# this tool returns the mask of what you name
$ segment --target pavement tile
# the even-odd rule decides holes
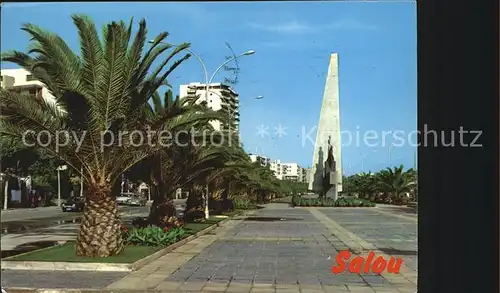
[[[274,293],[276,292],[274,288],[252,288],[250,292],[251,293]]]
[[[347,286],[349,292],[358,293],[374,293],[375,291],[372,287],[366,286],[348,285]]]
[[[267,208],[253,212],[256,217],[287,217],[288,221],[262,222],[247,220],[230,220],[214,231],[215,235],[205,235],[188,243],[125,277],[124,273],[111,275],[103,272],[96,275],[87,275],[81,272],[61,278],[47,273],[17,276],[11,272],[2,273],[2,282],[20,287],[42,283],[47,288],[75,288],[105,288],[158,291],[187,292],[207,291],[218,292],[259,292],[295,293],[336,292],[367,292],[388,293],[397,290],[415,290],[417,277],[416,236],[416,225],[415,221],[365,209],[325,208],[291,208],[278,204],[271,204]],[[363,255],[365,249],[379,248],[382,254],[403,258],[404,268],[399,275],[387,274],[346,274],[334,275],[330,272],[337,252],[349,248],[357,250]]]
[[[181,285],[181,283],[176,282],[162,281],[155,289],[155,290],[164,291],[173,290],[177,290]]]

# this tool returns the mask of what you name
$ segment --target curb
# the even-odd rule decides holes
[[[214,230],[222,224],[233,218],[229,217],[214,224],[196,233],[170,245],[167,247],[162,249],[131,264],[119,263],[87,263],[65,262],[50,262],[28,261],[13,261],[8,258],[1,261],[2,270],[31,270],[35,271],[39,270],[52,271],[89,271],[112,272],[130,272],[135,271],[178,248],[186,243],[206,234]],[[49,247],[40,250],[46,250],[54,247]],[[13,258],[23,254],[18,255],[11,257]]]
[[[46,206],[46,207],[28,208],[24,208],[12,209],[4,210],[2,209],[0,213],[3,214],[8,214],[20,212],[31,212],[43,210],[51,210],[60,209],[60,207],[56,206]]]
[[[117,293],[117,290],[90,289],[84,289],[62,288],[51,289],[45,288],[39,288],[41,289],[33,288],[19,288],[13,287],[11,288],[7,287],[3,289],[8,293]],[[119,290],[119,292],[124,293],[144,293],[148,292],[155,293],[159,292],[155,290]]]

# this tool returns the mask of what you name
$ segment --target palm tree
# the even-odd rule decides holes
[[[416,182],[414,176],[415,173],[413,169],[410,169],[404,172],[404,166],[400,165],[399,167],[390,168],[380,171],[377,175],[377,180],[381,191],[386,192],[393,196],[396,200],[400,199],[400,195],[405,192],[409,192],[412,188],[416,186]]]
[[[159,225],[174,214],[175,210],[172,200],[175,192],[178,188],[182,188],[194,180],[203,170],[204,165],[213,166],[214,158],[223,154],[223,150],[213,148],[204,144],[202,148],[195,146],[201,143],[206,143],[206,134],[203,130],[209,130],[213,137],[214,130],[208,122],[212,120],[223,120],[227,118],[225,113],[211,110],[203,104],[196,104],[196,99],[185,98],[181,100],[178,95],[174,100],[171,91],[167,91],[162,102],[158,94],[153,95],[152,105],[147,105],[145,111],[146,120],[153,125],[159,120],[168,125],[173,121],[161,119],[163,113],[178,112],[177,121],[188,121],[182,123],[183,127],[176,138],[176,143],[158,150],[153,154],[132,168],[133,177],[148,183],[156,190],[149,217],[149,223]]]
[[[44,147],[78,172],[81,167],[87,192],[86,206],[77,240],[76,251],[78,255],[92,257],[106,257],[120,253],[123,248],[118,209],[112,188],[121,174],[135,164],[156,151],[160,146],[156,144],[143,144],[135,147],[130,140],[115,141],[119,134],[134,131],[157,140],[160,131],[167,129],[165,121],[172,119],[168,131],[176,128],[187,122],[173,119],[179,114],[174,111],[165,113],[152,125],[142,120],[144,113],[139,111],[162,86],[167,85],[167,76],[191,55],[187,54],[173,62],[175,57],[190,45],[185,43],[178,46],[163,59],[157,68],[151,72],[152,64],[173,46],[162,43],[169,34],[165,31],[158,35],[149,49],[143,54],[147,33],[145,20],[140,21],[138,30],[132,40],[132,23],[114,22],[105,25],[101,40],[94,23],[86,16],[73,14],[72,18],[80,38],[80,55],[72,51],[61,37],[29,23],[21,28],[31,36],[31,45],[28,53],[12,51],[2,55],[2,61],[12,62],[28,70],[37,79],[44,83],[56,100],[56,105],[44,99],[40,101],[2,89],[0,93],[0,104],[2,108],[1,133],[21,138],[28,131],[36,134],[43,131],[53,138],[63,133],[77,135],[81,140],[78,144],[73,140],[65,146],[57,145],[54,140],[37,147]],[[29,135],[27,139],[36,143],[35,135]]]
[[[344,184],[344,191],[349,193],[353,193],[357,194],[361,198],[371,198],[377,191],[377,184],[376,180],[377,178],[374,174],[370,172],[366,173],[362,173],[356,174],[348,177],[344,177],[343,186]]]

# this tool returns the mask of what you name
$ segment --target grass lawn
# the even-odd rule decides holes
[[[190,236],[195,234],[223,220],[224,220],[224,218],[220,218],[210,217],[208,220],[202,223],[187,223],[183,226],[186,231],[186,236]]]
[[[22,255],[15,256],[9,259],[9,261],[30,261],[53,262],[60,262],[103,263],[133,263],[164,248],[165,247],[139,246],[126,246],[123,252],[116,256],[104,258],[94,258],[80,257],[76,255],[74,242],[70,242],[59,246],[42,250],[30,252]],[[200,223],[187,223],[183,226],[186,231],[186,237],[193,235],[223,220],[223,218],[210,217],[206,222]],[[236,210],[229,213],[223,214],[230,217],[244,212],[240,210]]]
[[[12,257],[9,261],[29,261],[52,262],[70,262],[93,263],[99,262],[100,263],[133,263],[163,248],[164,247],[138,246],[126,246],[123,252],[118,255],[105,258],[91,258],[76,256],[75,243],[71,242],[56,247],[43,250],[30,252],[25,254]]]

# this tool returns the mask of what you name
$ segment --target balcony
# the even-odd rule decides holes
[[[9,87],[8,90],[12,92],[31,96],[31,97],[39,99],[42,99],[42,93],[43,87],[39,85],[35,84],[31,84],[29,85],[24,85]]]

